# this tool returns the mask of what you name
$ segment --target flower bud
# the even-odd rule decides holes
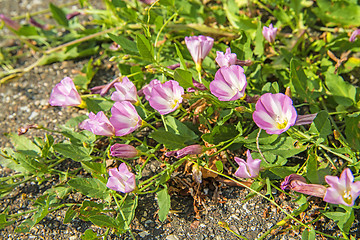
[[[137,156],[138,154],[138,150],[134,147],[130,145],[126,144],[120,144],[116,143],[110,147],[110,155],[114,157],[123,158],[133,158]]]

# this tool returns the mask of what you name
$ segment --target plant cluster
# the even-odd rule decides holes
[[[30,25],[21,25],[1,14],[2,22],[30,48],[39,50],[42,55],[34,64],[24,69],[13,69],[3,73],[4,81],[18,76],[38,65],[86,56],[97,56],[97,60],[91,59],[81,74],[72,78],[65,76],[52,90],[49,100],[51,106],[87,108],[90,114],[71,119],[57,131],[34,124],[26,126],[17,134],[8,134],[16,149],[4,148],[1,154],[1,164],[16,171],[15,175],[3,178],[2,196],[5,196],[21,183],[36,178],[40,183],[55,175],[60,181],[34,202],[37,211],[17,228],[17,232],[27,232],[51,211],[64,207],[68,209],[64,220],[65,224],[77,217],[122,234],[127,231],[131,234],[131,223],[141,194],[156,193],[159,208],[158,219],[164,222],[171,207],[167,184],[173,173],[185,164],[191,167],[192,178],[200,187],[204,178],[221,176],[251,190],[250,196],[259,195],[278,207],[286,214],[286,220],[293,219],[294,229],[303,228],[303,239],[315,239],[316,234],[332,237],[315,229],[312,223],[296,218],[311,205],[307,199],[313,196],[323,200],[322,209],[317,219],[324,216],[335,221],[345,239],[354,238],[348,234],[360,204],[356,200],[360,193],[359,157],[360,141],[360,89],[356,84],[358,80],[360,40],[356,39],[360,32],[355,29],[360,21],[360,6],[352,0],[330,1],[248,1],[245,5],[240,1],[184,1],[164,0],[145,2],[112,0],[104,0],[106,10],[93,9],[87,0],[80,0],[81,9],[73,13],[51,4],[49,9],[59,26],[44,25],[30,17]],[[109,59],[117,64],[120,75],[105,85],[89,88],[101,59]],[[292,213],[285,212],[274,200],[272,189],[294,197],[299,207]],[[31,127],[61,134],[68,140],[56,143],[51,134],[32,140],[23,136]],[[93,199],[100,199],[101,203],[87,200],[75,204],[66,203],[66,198],[73,190]],[[152,176],[143,176],[143,171],[152,160],[162,163],[162,170]],[[69,160],[80,163],[81,167],[67,171],[59,170],[58,165]],[[3,228],[13,223],[15,216],[10,215],[4,210],[0,224]],[[60,45],[57,31],[66,28],[65,42]],[[84,240],[98,237],[90,230],[84,234]],[[107,166],[107,159],[115,159],[115,166]],[[91,15],[84,23],[78,19]],[[83,169],[87,175],[78,174]],[[266,194],[259,192],[265,188]]]

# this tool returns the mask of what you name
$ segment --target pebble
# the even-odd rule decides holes
[[[139,233],[139,235],[142,239],[143,238],[147,236],[151,234],[147,231],[143,231]]]
[[[35,118],[39,115],[39,112],[33,111],[28,118],[29,120],[33,120]]]
[[[179,240],[179,239],[176,235],[172,234],[173,235],[168,235],[166,238],[166,240]]]

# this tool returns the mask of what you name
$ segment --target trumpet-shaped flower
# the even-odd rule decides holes
[[[253,159],[249,150],[247,150],[247,159],[246,161],[240,158],[236,157],[234,159],[237,163],[239,166],[239,167],[235,173],[235,176],[243,178],[253,178],[258,176],[260,171],[260,167],[261,161],[260,159]]]
[[[184,93],[184,89],[180,86],[178,82],[171,80],[161,84],[154,84],[150,90],[150,94],[145,94],[148,98],[149,103],[151,107],[158,111],[161,115],[163,115],[167,114],[176,110],[182,101],[182,96]]]
[[[199,35],[201,36],[197,36],[185,37],[185,42],[188,49],[193,59],[193,61],[196,63],[197,69],[199,65],[200,67],[203,60],[209,53],[212,47],[213,47],[214,39],[210,37]]]
[[[270,43],[271,43],[275,42],[275,40],[277,32],[278,29],[273,27],[272,23],[271,25],[270,23],[269,27],[264,26],[263,29],[262,33],[265,39]]]
[[[66,77],[57,84],[52,90],[49,101],[49,104],[53,106],[75,106],[80,105],[82,101],[80,96],[74,84],[72,79],[68,77]]]
[[[123,77],[120,81],[115,83],[114,86],[116,90],[112,93],[111,98],[114,101],[120,102],[123,101],[129,101],[133,103],[135,103],[138,101],[137,96],[137,91],[135,86],[127,77]]]
[[[342,204],[348,206],[353,206],[356,199],[360,194],[360,181],[354,182],[354,176],[349,168],[344,169],[339,178],[335,176],[326,176],[325,181],[331,186],[326,189],[326,193],[324,199],[324,201],[335,204]]]
[[[134,147],[130,145],[126,144],[120,144],[116,143],[110,147],[110,155],[114,157],[125,158],[133,158],[137,156],[138,154],[138,150]]]
[[[102,111],[101,111],[96,114],[96,115],[90,111],[89,115],[89,119],[87,119],[80,123],[79,126],[80,129],[84,129],[90,131],[96,135],[109,136],[113,136],[115,133],[115,129],[106,116]]]
[[[128,134],[136,130],[141,124],[142,120],[138,114],[135,108],[131,103],[127,101],[122,101],[124,102],[116,102],[111,109],[112,117],[110,117],[110,121],[113,126],[114,126],[115,130],[115,135],[118,136],[123,136]]]
[[[12,20],[8,17],[3,14],[0,14],[0,21],[1,19],[4,23],[4,24],[13,29],[17,31],[18,30],[21,28],[20,24]]]
[[[155,79],[153,79],[150,83],[145,86],[139,91],[139,95],[144,94],[145,96],[146,101],[147,99],[148,101],[151,96],[151,93],[154,86],[158,84],[162,84],[161,83],[159,80]]]
[[[116,168],[109,169],[109,176],[110,176],[106,185],[110,189],[124,193],[128,193],[133,191],[136,187],[135,174],[131,173],[128,169],[125,163],[121,163],[118,169]]]
[[[215,60],[220,67],[224,67],[224,66],[228,67],[232,65],[235,65],[237,60],[237,55],[235,53],[231,53],[231,49],[227,47],[225,55],[223,52],[217,51],[217,58],[216,56]]]
[[[356,39],[356,37],[360,35],[360,29],[355,29],[357,30],[354,30],[349,39],[350,42],[354,42]]]
[[[318,184],[307,184],[305,178],[299,175],[295,174],[292,174],[284,178],[283,182],[281,184],[281,189],[283,190],[288,189],[301,193],[305,194],[322,198],[324,197],[326,191],[326,187],[322,185]]]
[[[203,150],[201,145],[196,144],[194,145],[190,145],[186,147],[179,150],[175,151],[166,152],[165,155],[169,157],[172,156],[173,156],[179,159],[184,157],[188,155],[197,154],[201,154]]]
[[[221,101],[231,101],[239,99],[243,97],[245,93],[245,89],[247,85],[246,77],[244,73],[244,69],[240,66],[236,65],[234,65],[227,67],[222,67],[216,72],[214,80],[210,84],[210,89],[211,93],[217,97]]]
[[[255,106],[256,109],[253,114],[253,119],[258,127],[264,130],[269,134],[280,134],[286,131],[295,124],[297,118],[297,114],[296,110],[293,105],[291,98],[281,93],[274,94],[266,93],[260,97]]]

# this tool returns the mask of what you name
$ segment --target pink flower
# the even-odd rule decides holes
[[[166,152],[165,155],[168,157],[173,156],[179,159],[184,157],[188,155],[199,154],[201,154],[203,150],[201,145],[195,144],[197,145],[190,145],[186,147],[179,150],[175,151]]]
[[[344,169],[339,178],[335,176],[326,176],[325,178],[326,182],[330,185],[326,190],[324,201],[334,204],[342,204],[346,206],[353,206],[356,199],[360,194],[360,181],[354,182],[354,176],[349,168]]]
[[[138,114],[135,108],[131,103],[127,101],[122,101],[124,102],[116,102],[111,109],[112,117],[110,117],[110,123],[114,126],[115,130],[115,135],[118,136],[123,136],[128,134],[136,130],[141,124],[142,120]]]
[[[118,169],[115,168],[109,169],[109,176],[110,176],[106,185],[109,188],[116,191],[124,193],[128,193],[133,191],[136,187],[135,174],[131,173],[128,169],[125,163],[121,163]]]
[[[150,94],[145,94],[145,96],[148,96],[149,104],[162,115],[163,115],[167,114],[176,110],[182,101],[182,96],[184,93],[184,89],[180,86],[178,82],[171,80],[161,84],[156,84],[152,86],[153,87],[147,90],[150,90]]]
[[[146,101],[147,99],[148,101],[151,96],[151,93],[154,86],[158,84],[162,84],[161,83],[159,80],[155,79],[153,79],[150,83],[146,85],[139,91],[139,95],[144,94],[145,96]]]
[[[235,65],[237,60],[237,55],[235,53],[231,53],[231,49],[227,47],[225,55],[223,52],[217,51],[217,56],[215,60],[216,60],[217,64],[221,67],[225,66],[228,67],[232,65]]]
[[[203,60],[209,53],[213,45],[214,41],[214,39],[210,37],[199,35],[201,36],[197,36],[185,37],[185,42],[188,49],[196,65],[201,65],[201,64]]]
[[[137,96],[137,91],[135,86],[127,77],[123,77],[120,81],[115,83],[114,86],[116,90],[116,91],[112,93],[111,99],[114,101],[120,102],[123,101],[130,101],[131,103],[135,103],[138,101]]]
[[[264,26],[263,29],[262,33],[265,39],[270,43],[271,43],[275,42],[275,40],[277,32],[278,29],[273,27],[272,23],[271,25],[270,23],[269,27]]]
[[[66,77],[52,89],[51,96],[50,94],[49,104],[53,106],[76,106],[81,104],[81,98],[74,84],[72,79],[68,77]]]
[[[3,14],[0,14],[0,19],[4,22],[5,26],[6,24],[8,28],[9,27],[17,31],[18,30],[19,30],[21,26],[16,22],[12,20]]]
[[[29,22],[30,24],[34,26],[43,30],[49,30],[50,28],[50,26],[48,24],[44,25],[35,20],[34,18],[30,17]]]
[[[105,96],[108,91],[113,87],[114,87],[114,84],[119,81],[119,78],[117,78],[115,79],[111,82],[107,84],[98,86],[96,86],[90,89],[91,93],[94,94],[100,94],[100,96]]]
[[[217,97],[221,101],[231,101],[239,99],[244,96],[247,83],[243,68],[237,65],[233,65],[228,67],[222,67],[216,72],[214,80],[210,84],[210,89],[211,93]]]
[[[76,11],[71,13],[70,13],[66,15],[66,19],[69,20],[70,20],[75,17],[81,14],[80,12]]]
[[[266,93],[260,97],[255,106],[256,109],[253,114],[253,119],[258,127],[264,130],[269,134],[280,134],[286,131],[295,124],[297,118],[297,114],[296,110],[293,105],[291,98],[281,93],[274,94]]]
[[[233,159],[236,161],[239,166],[239,167],[235,173],[235,176],[242,178],[254,178],[258,176],[260,171],[260,167],[261,161],[260,159],[253,159],[249,150],[247,150],[247,161],[244,160],[240,158],[236,157]]]
[[[106,116],[102,111],[101,111],[96,114],[96,115],[90,111],[89,115],[89,119],[87,119],[80,123],[79,126],[80,129],[84,129],[90,131],[96,135],[109,136],[113,136],[115,133],[115,129]]]
[[[138,154],[138,150],[134,147],[130,145],[126,144],[120,144],[116,143],[110,147],[110,155],[114,157],[123,158],[133,158],[137,156]]]
[[[354,42],[355,41],[357,36],[360,35],[360,29],[355,29],[357,30],[354,30],[349,39],[350,42]]]
[[[307,184],[305,178],[297,174],[292,174],[284,178],[283,182],[281,184],[281,189],[283,190],[288,189],[301,193],[309,195],[318,197],[323,198],[325,194],[326,188],[325,186],[317,184]]]

